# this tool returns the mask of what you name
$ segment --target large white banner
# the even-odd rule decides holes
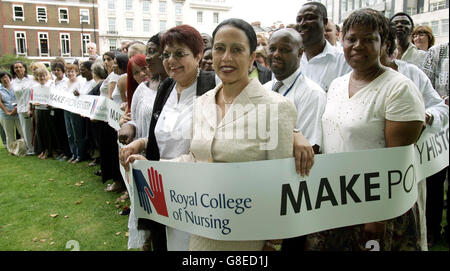
[[[33,90],[30,96],[30,102],[33,103],[45,104],[72,112],[91,119],[92,120],[107,121],[110,126],[117,130],[120,130],[119,121],[124,112],[120,108],[120,106],[111,100],[104,96],[84,95],[76,96],[71,93],[49,88],[43,88],[37,91]]]
[[[402,215],[413,206],[417,199],[417,184],[423,179],[448,166],[449,133],[448,124],[440,132],[433,134],[424,133],[417,144],[403,147],[370,150],[357,152],[317,155],[309,177],[302,178],[295,172],[294,159],[287,159],[239,163],[183,163],[136,161],[129,173],[123,172],[136,216],[153,220],[181,230],[213,239],[226,240],[257,240],[282,239],[340,227],[390,219]]]

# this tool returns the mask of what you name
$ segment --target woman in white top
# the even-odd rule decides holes
[[[57,160],[64,161],[68,160],[71,155],[70,147],[68,143],[66,130],[65,125],[64,114],[65,110],[57,108],[54,108],[54,118],[56,125],[57,129],[58,149],[60,154],[57,158]],[[51,85],[51,89],[58,91],[63,91],[67,88],[67,84],[69,80],[65,75],[65,64],[64,60],[55,60],[51,65],[52,72],[54,73],[55,79]],[[60,128],[64,127],[64,129]]]
[[[33,106],[35,110],[36,123],[35,136],[36,149],[39,154],[38,158],[45,159],[49,156],[53,157],[56,153],[57,147],[56,128],[53,117],[54,113],[53,109],[48,105],[40,104],[36,104]],[[34,85],[31,89],[31,91],[50,92],[50,87],[53,82],[49,80],[50,74],[47,69],[43,67],[38,67],[34,72],[35,76],[39,83],[38,85]]]
[[[380,50],[387,37],[389,24],[380,12],[370,9],[361,9],[354,12],[345,20],[343,28],[344,41],[343,46],[344,53],[347,63],[353,68],[352,72],[333,81],[328,92],[326,108],[322,118],[323,132],[323,153],[329,153],[348,152],[362,150],[410,145],[416,142],[423,127],[425,116],[425,110],[422,96],[414,83],[399,73],[382,65],[380,61]],[[334,229],[309,235],[307,239],[307,250],[366,250],[365,245],[368,240],[377,240],[380,245],[380,250],[417,250],[418,232],[414,213],[411,209],[403,215],[390,220]]]
[[[28,76],[26,64],[20,61],[16,61],[11,67],[11,72],[13,79],[11,85],[17,100],[17,111],[19,118],[21,128],[27,148],[27,155],[35,155],[33,144],[32,133],[33,126],[31,116],[28,116],[28,107],[30,92],[31,87],[33,83],[33,79]]]

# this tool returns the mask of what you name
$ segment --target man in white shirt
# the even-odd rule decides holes
[[[330,84],[334,79],[350,72],[351,70],[350,66],[346,63],[343,51],[338,48],[331,45],[324,37],[324,29],[328,22],[326,8],[323,4],[316,2],[308,2],[302,6],[296,17],[297,26],[297,30],[300,34],[303,41],[304,49],[304,53],[301,59],[301,63],[300,68],[302,73],[317,83],[327,92]]]
[[[273,80],[268,82],[264,85],[266,88],[277,92],[289,99],[295,104],[298,114],[296,127],[308,140],[314,149],[315,153],[318,153],[322,137],[321,118],[325,108],[326,100],[326,94],[321,87],[306,76],[301,71],[300,64],[300,60],[303,54],[301,37],[297,31],[289,29],[281,29],[273,33],[269,41],[268,50],[268,59],[271,69],[275,76]]]
[[[411,34],[414,28],[414,24],[412,18],[407,14],[402,12],[398,12],[389,20],[396,25],[397,44],[398,52],[397,59],[399,59],[415,65],[422,69],[422,64],[426,56],[426,51],[418,50],[415,45],[410,42]]]
[[[325,109],[326,99],[326,94],[320,86],[311,80],[301,72],[300,66],[300,60],[303,53],[301,36],[296,30],[288,28],[278,30],[273,33],[269,41],[268,50],[268,60],[275,79],[264,84],[264,87],[277,92],[289,99],[293,102],[297,109],[297,118],[296,127],[308,140],[313,147],[315,153],[319,152],[322,139],[322,132],[321,119]],[[302,250],[305,242],[305,236],[283,240],[282,251],[291,251]]]

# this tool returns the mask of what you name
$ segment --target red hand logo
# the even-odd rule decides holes
[[[149,181],[150,187],[150,192],[147,187],[143,187],[147,195],[150,199],[158,214],[164,216],[168,217],[168,213],[165,198],[163,185],[162,178],[161,174],[158,174],[158,171],[153,169],[153,167],[149,169],[148,170]]]

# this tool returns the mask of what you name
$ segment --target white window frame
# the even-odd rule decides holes
[[[146,12],[150,11],[151,1],[149,0],[143,0],[142,3],[142,9],[145,13]]]
[[[159,3],[159,14],[167,14],[167,3],[166,1],[162,1],[160,0]],[[164,3],[164,9],[162,12],[161,9],[162,5],[160,4]]]
[[[149,19],[144,19],[143,22],[143,32],[147,33],[150,32],[151,26],[150,28],[151,24],[151,20]],[[144,23],[148,22],[148,29],[145,29],[146,24]]]
[[[198,23],[202,24],[203,22],[203,16],[204,18],[203,13],[203,11],[197,11],[197,23]],[[200,15],[202,16],[199,16]]]
[[[37,22],[43,22],[47,23],[48,19],[47,7],[43,6],[36,6],[36,18]],[[45,18],[41,18],[40,19],[38,10],[40,9],[44,9],[45,11]]]
[[[89,9],[81,9],[79,10],[80,20],[80,24],[83,23],[91,24],[90,23],[90,14]],[[87,11],[87,22],[86,20],[82,20],[82,15],[83,11]]]
[[[183,14],[183,7],[184,7],[183,3],[179,2],[176,2],[175,5],[175,15],[178,16],[182,16]]]
[[[116,50],[117,48],[117,39],[110,39],[108,40],[109,42],[109,50],[112,51]],[[113,40],[114,42],[114,48],[111,47],[112,43]]]
[[[108,0],[107,5],[108,9],[110,10],[114,10],[115,8],[115,0]],[[112,8],[111,6],[112,3]]]
[[[70,33],[60,33],[60,39],[61,55],[63,57],[69,57],[71,56],[71,52],[70,37]],[[68,48],[68,53],[65,53],[63,49],[64,48],[63,43],[66,40],[63,40],[63,35],[67,36]]]
[[[38,40],[39,52],[39,56],[44,57],[49,57],[50,55],[50,45],[49,36],[48,32],[38,32],[37,34]],[[42,34],[46,35],[47,43],[47,49],[48,53],[47,54],[43,54],[42,52],[41,41],[40,35]]]
[[[69,23],[69,12],[68,8],[58,8],[58,17],[59,23],[66,22],[64,23]],[[65,19],[61,18],[61,11],[64,10],[67,12],[67,19]]]
[[[128,11],[132,11],[133,9],[133,1],[131,0],[125,0],[125,10]],[[131,5],[128,5],[129,4]]]
[[[134,19],[132,18],[127,18],[125,19],[125,23],[126,31],[129,32],[133,32],[134,23]],[[129,27],[129,22],[131,22],[131,27]]]
[[[213,12],[213,22],[214,24],[218,24],[219,22],[219,12]],[[217,15],[217,19],[216,21],[216,17]]]
[[[160,20],[160,25],[159,23],[160,27],[160,31],[162,32],[165,31],[163,32],[167,31],[167,20]],[[163,22],[165,24],[165,28],[163,30],[161,26],[162,25]]]
[[[87,44],[91,42],[91,34],[89,33],[80,33],[81,41],[82,56],[89,56],[88,52],[87,51]],[[89,36],[89,40],[85,42],[85,46],[83,47],[84,38],[85,36]],[[83,50],[85,49],[86,51]]]
[[[24,31],[15,31],[14,33],[15,41],[16,51],[16,55],[21,56],[27,56],[27,41],[26,32]],[[17,34],[22,34],[24,35],[25,45],[25,52],[19,52],[18,47],[19,49],[18,43],[18,39]]]
[[[108,32],[110,33],[115,32],[113,33],[117,33],[116,20],[116,18],[114,17],[108,17]],[[111,29],[111,20],[114,20],[114,29]]]
[[[12,4],[13,14],[13,20],[16,21],[20,21],[18,20],[25,21],[25,18],[24,7],[25,6],[21,5],[14,4],[13,6]],[[23,13],[22,17],[20,17],[16,16],[15,12],[15,8],[17,7],[20,7],[22,10],[22,15]]]

